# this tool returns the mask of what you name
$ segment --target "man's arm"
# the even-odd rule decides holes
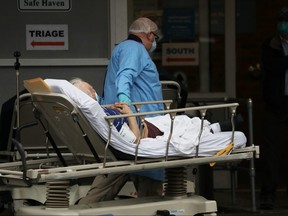
[[[131,131],[132,131],[136,138],[136,143],[138,143],[140,138],[140,131],[138,127],[137,121],[135,116],[132,116],[127,118],[128,120],[128,124]],[[122,114],[132,114],[133,112],[127,104],[119,102],[114,104],[115,108]]]

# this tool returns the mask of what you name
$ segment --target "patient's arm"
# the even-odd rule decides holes
[[[128,120],[129,127],[131,131],[132,131],[136,138],[136,143],[139,143],[140,135],[140,131],[138,126],[137,121],[135,116],[132,116],[127,118]],[[119,103],[115,103],[111,108],[115,108],[116,109],[122,114],[132,114],[133,112],[130,108],[126,103],[118,102]]]

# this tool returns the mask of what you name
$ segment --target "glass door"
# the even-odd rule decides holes
[[[235,55],[235,0],[144,0],[127,0],[128,16],[128,25],[135,19],[141,16],[145,16],[150,18],[158,24],[160,39],[156,51],[151,55],[158,68],[161,79],[171,79],[178,80],[181,84],[187,88],[188,96],[192,98],[219,97],[235,97],[235,72],[236,68]]]

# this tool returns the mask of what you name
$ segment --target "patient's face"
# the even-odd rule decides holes
[[[96,94],[95,94],[96,92],[94,88],[88,83],[87,82],[83,82],[78,88],[91,97],[95,100],[96,100]]]

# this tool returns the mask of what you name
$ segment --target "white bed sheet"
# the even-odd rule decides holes
[[[171,141],[169,145],[169,156],[194,156],[196,151],[196,147],[199,143],[199,156],[211,156],[231,143],[232,132],[210,133],[210,127],[205,128],[201,136],[200,143],[198,140],[198,136],[201,122],[199,118],[190,118],[184,115],[180,116],[176,116],[174,124],[175,124]],[[77,88],[67,81],[58,79],[45,79],[45,81],[51,88],[54,93],[61,93],[72,99],[88,120],[95,131],[99,134],[106,140],[108,139],[109,128],[105,118],[106,115],[99,103]],[[166,152],[166,145],[169,132],[170,118],[168,115],[145,119],[156,125],[160,130],[164,131],[164,135],[153,138],[145,138],[141,140],[138,150],[138,156],[145,157],[155,158],[164,156]],[[134,155],[135,151],[136,145],[128,142],[123,139],[118,132],[113,126],[111,140],[111,146],[116,149],[125,153]],[[241,148],[246,146],[247,139],[243,132],[236,131],[234,135],[234,148]],[[205,124],[207,125],[210,123],[205,120]]]

